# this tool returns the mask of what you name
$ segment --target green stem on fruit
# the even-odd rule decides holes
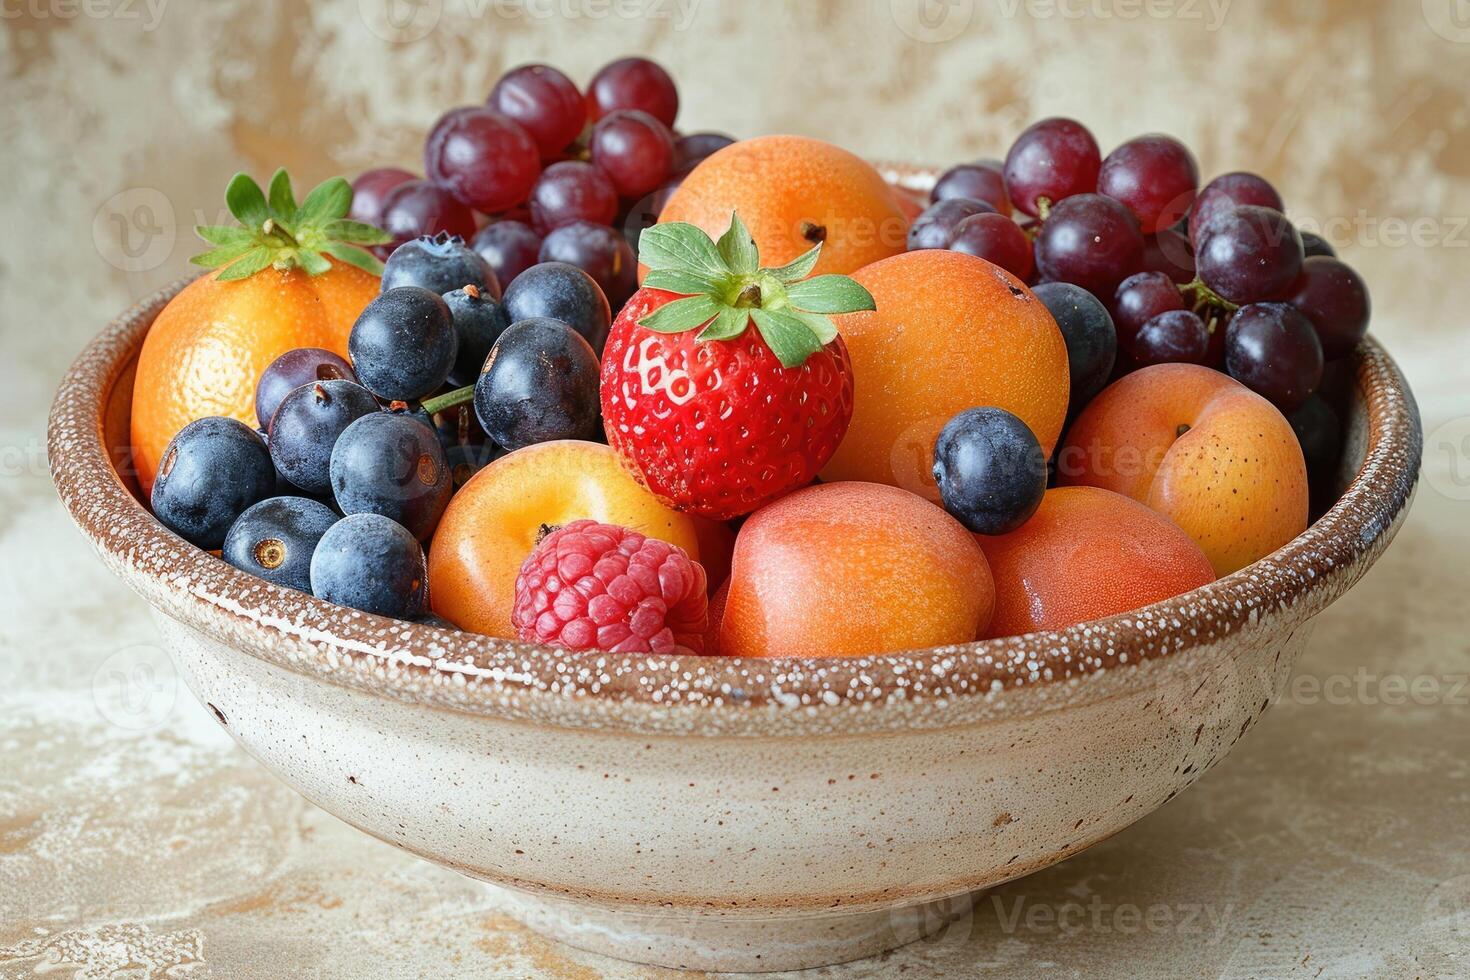
[[[1179,287],[1180,292],[1191,304],[1192,311],[1198,313],[1206,307],[1213,307],[1231,314],[1239,309],[1239,305],[1226,300],[1208,286],[1200,278],[1195,277],[1192,281]]]
[[[1040,222],[1044,222],[1049,216],[1052,204],[1051,200],[1045,196],[1038,196],[1036,200],[1037,210],[1037,216]]]
[[[439,396],[425,400],[421,403],[421,407],[431,416],[441,412],[473,401],[475,386],[469,385],[451,391]]]

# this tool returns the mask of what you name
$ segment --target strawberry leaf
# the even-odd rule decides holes
[[[696,338],[696,342],[704,342],[718,340],[725,341],[737,338],[746,331],[750,318],[750,310],[726,306],[721,308],[718,314],[702,331]]]
[[[295,227],[297,212],[297,207],[288,173],[284,168],[279,168],[273,176],[269,188],[269,207],[275,218],[289,227]]]
[[[243,243],[254,243],[255,237],[253,231],[237,226],[196,226],[195,230],[198,237],[211,244],[220,246]]]
[[[328,238],[345,243],[361,245],[375,245],[386,244],[392,240],[392,235],[370,224],[346,219],[337,219],[327,224],[323,230]]]
[[[713,277],[697,273],[670,269],[654,269],[648,273],[643,282],[643,286],[665,290],[685,295],[713,293],[720,287],[720,282]]]
[[[232,281],[248,278],[270,266],[272,262],[272,252],[265,245],[256,245],[244,253],[242,257],[228,265],[216,277],[218,281]]]
[[[659,333],[679,333],[701,326],[729,307],[720,304],[714,297],[707,295],[695,295],[672,301],[639,320],[639,325]]]
[[[353,193],[350,185],[343,177],[334,177],[323,182],[313,189],[302,203],[297,215],[297,221],[300,226],[311,226],[324,227],[334,220],[344,218],[350,209]]]
[[[759,269],[759,259],[756,243],[737,213],[732,212],[731,223],[729,227],[716,244],[718,252],[732,272],[739,275],[751,275]]]
[[[219,267],[233,261],[252,249],[256,247],[252,237],[238,242],[222,244],[215,248],[190,258],[190,262],[211,269]]]
[[[730,274],[730,270],[707,234],[692,224],[674,222],[655,225],[642,231],[639,240],[639,261],[653,270],[670,270],[688,272],[721,279]]]
[[[842,313],[875,309],[873,297],[866,289],[850,277],[842,275],[823,275],[793,283],[787,287],[787,295],[790,305],[804,311],[816,313]]]
[[[824,346],[805,322],[784,311],[774,311],[752,308],[749,313],[762,337],[784,367],[791,368],[799,366]]]
[[[271,215],[264,195],[259,185],[245,173],[237,173],[231,180],[225,192],[226,204],[231,214],[247,228],[259,228]]]
[[[781,282],[789,284],[804,279],[811,274],[819,258],[822,245],[819,243],[807,252],[783,266],[767,270],[769,274]]]
[[[813,333],[820,343],[824,346],[837,338],[838,334],[837,327],[829,317],[825,315],[788,308],[782,311],[803,322]]]
[[[341,261],[354,266],[374,275],[381,275],[383,268],[382,263],[373,255],[354,246],[337,242],[328,242],[321,247],[320,251]]]

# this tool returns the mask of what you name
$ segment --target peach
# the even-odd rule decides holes
[[[1020,528],[1003,536],[977,537],[989,563],[995,584],[996,608],[986,636],[997,637],[1058,628],[1138,608],[1213,581],[1216,576],[1207,557],[1186,533],[1150,508],[1117,493],[1089,486],[1049,489],[1036,513]]]
[[[851,482],[819,485],[799,490],[755,512],[740,529],[719,632],[719,653],[737,656],[855,656],[970,641],[989,623],[995,597],[985,557],[969,532],[941,508],[907,491],[884,485]]]
[[[683,548],[692,558],[699,558],[699,538],[693,519],[666,507],[625,473],[610,447],[596,443],[569,440],[535,444],[505,455],[478,472],[451,500],[436,531],[428,556],[432,611],[463,629],[505,638],[516,637],[511,621],[516,575],[546,530],[583,517],[629,527]]]
[[[1308,485],[1304,457],[1289,422],[1270,403],[1227,376],[1199,365],[1161,364],[1126,375],[1098,395],[1075,421],[1057,458],[1059,483],[1111,489],[1150,506],[1189,534],[1209,558],[1218,576],[1228,574],[1274,551],[1305,529],[1308,515]]]
[[[1056,443],[1068,411],[1069,379],[1066,343],[1047,309],[1020,280],[982,258],[936,249],[909,252],[865,266],[852,276],[873,294],[877,310],[835,317],[852,361],[855,383],[855,406],[848,432],[820,476],[826,481],[855,480],[896,485],[937,502],[939,495],[931,473],[935,441],[943,425],[961,410],[982,406],[1000,407],[1020,417],[1033,431],[1048,455]]]

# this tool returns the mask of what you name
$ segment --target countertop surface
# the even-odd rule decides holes
[[[1343,219],[1333,239],[1374,289],[1374,330],[1399,360],[1418,396],[1428,439],[1420,491],[1396,542],[1355,589],[1321,616],[1287,692],[1225,760],[1186,793],[1122,833],[1060,865],[977,897],[974,911],[937,936],[877,959],[813,972],[832,978],[909,977],[1470,978],[1470,620],[1465,571],[1470,545],[1470,345],[1462,296],[1470,261],[1470,141],[1463,83],[1470,71],[1470,35],[1424,5],[1331,4],[1332,18],[1245,3],[1230,9],[1213,59],[1191,53],[1206,27],[1175,19],[1128,26],[1085,5],[1084,17],[1038,22],[1039,9],[992,20],[986,3],[950,38],[888,16],[902,0],[790,16],[843,50],[873,52],[862,77],[818,57],[809,80],[833,109],[804,127],[780,95],[789,76],[762,79],[751,99],[722,100],[695,42],[707,37],[755,43],[731,5],[710,1],[687,29],[630,22],[519,25],[502,40],[515,51],[427,82],[422,73],[469,34],[390,43],[363,33],[358,4],[170,6],[151,31],[121,19],[65,18],[44,3],[3,24],[7,97],[0,109],[0,218],[36,244],[7,246],[0,260],[4,352],[0,368],[0,976],[241,978],[650,977],[666,973],[584,954],[541,939],[504,914],[491,890],[357,832],[303,800],[239,750],[174,675],[145,604],[101,567],[54,497],[44,451],[44,413],[70,357],[111,315],[185,269],[192,223],[212,218],[224,180],[242,164],[261,176],[282,161],[313,177],[412,159],[420,132],[442,107],[477,100],[506,61],[573,59],[580,82],[611,49],[653,52],[685,82],[687,116],[742,133],[805,130],[877,158],[995,156],[1024,121],[1062,110],[1096,122],[1105,144],[1148,129],[1172,129],[1198,149],[1207,174],[1244,166],[1271,173],[1297,215]],[[1087,62],[1110,45],[1189,90],[1197,111],[1106,85],[1107,69]],[[973,94],[980,115],[938,130],[903,107],[927,91],[946,111]],[[730,48],[713,48],[714,68],[739,61]]]

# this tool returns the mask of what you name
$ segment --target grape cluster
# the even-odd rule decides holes
[[[496,82],[483,106],[459,107],[442,115],[425,140],[424,179],[398,167],[369,170],[355,180],[352,219],[380,226],[394,237],[380,257],[410,240],[443,232],[471,242],[504,287],[536,263],[561,261],[588,272],[616,311],[636,289],[636,235],[655,219],[664,199],[701,160],[734,141],[729,136],[707,132],[680,135],[673,128],[679,106],[678,90],[666,70],[650,60],[630,56],[599,69],[583,93],[562,71],[536,63],[513,68]]]
[[[1264,397],[1299,424],[1321,430],[1325,407],[1315,395],[1327,363],[1350,354],[1366,331],[1371,307],[1364,281],[1318,236],[1299,232],[1285,215],[1282,198],[1266,179],[1247,172],[1226,173],[1201,186],[1198,165],[1188,147],[1170,136],[1150,134],[1127,141],[1103,158],[1093,135],[1078,121],[1051,117],[1026,128],[1002,160],[962,163],[941,174],[931,192],[931,204],[913,223],[908,248],[947,248],[985,258],[1031,285],[1063,282],[1087,290],[1108,311],[1116,333],[1116,354],[1097,348],[1096,362],[1071,365],[1094,377],[1106,358],[1116,358],[1111,376],[1165,361],[1195,363],[1221,370]]]

